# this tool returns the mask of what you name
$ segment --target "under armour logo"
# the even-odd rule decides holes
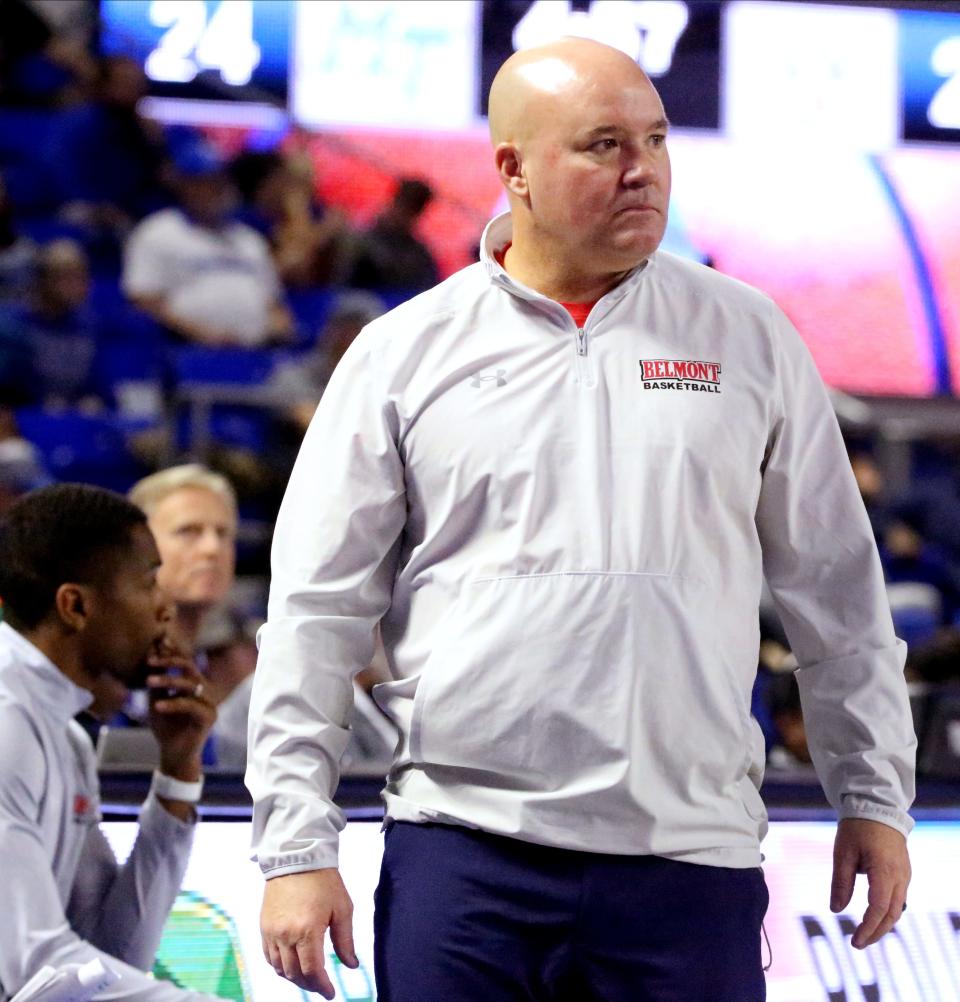
[[[470,385],[475,388],[479,388],[484,382],[495,381],[498,387],[506,385],[506,369],[497,369],[495,374],[489,374],[479,373],[474,375],[471,381]]]

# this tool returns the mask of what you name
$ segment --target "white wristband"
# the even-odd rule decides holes
[[[195,804],[200,801],[204,784],[202,776],[198,782],[187,782],[178,780],[168,776],[159,771],[154,771],[152,779],[151,790],[155,795],[170,800],[191,804]]]

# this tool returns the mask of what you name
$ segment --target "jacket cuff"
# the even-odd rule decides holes
[[[906,812],[891,806],[874,802],[860,796],[849,795],[843,798],[841,809],[839,813],[840,820],[851,818],[880,822],[893,828],[906,837],[914,827],[914,819]]]
[[[257,856],[260,868],[266,879],[284,875],[328,868],[338,868],[338,848],[336,844],[319,845],[309,854],[298,853],[273,856]]]

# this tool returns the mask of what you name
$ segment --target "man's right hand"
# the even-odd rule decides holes
[[[261,915],[261,930],[264,955],[276,972],[304,990],[318,992],[326,999],[335,998],[335,989],[325,969],[324,934],[329,927],[333,947],[337,955],[346,966],[354,968],[358,966],[353,944],[352,927],[353,905],[337,869],[326,868],[267,879]]]

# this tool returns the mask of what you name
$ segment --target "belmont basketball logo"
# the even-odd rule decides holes
[[[721,393],[719,386],[721,367],[720,363],[688,360],[653,359],[640,361],[644,389],[659,389],[716,393]]]

